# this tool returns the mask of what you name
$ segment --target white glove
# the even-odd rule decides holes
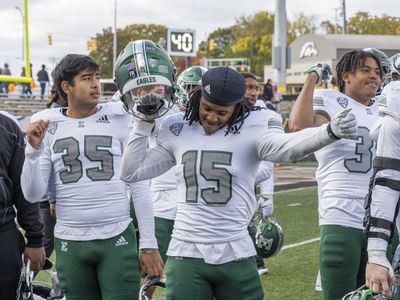
[[[318,78],[316,84],[317,85],[319,85],[324,81],[328,80],[332,74],[332,72],[331,67],[327,64],[322,64],[320,63],[314,66],[313,66],[306,71],[306,73],[310,74],[313,72],[317,74]]]
[[[382,250],[368,250],[368,261],[369,263],[373,263],[381,266],[387,268],[389,272],[389,276],[394,276],[394,271],[386,256],[386,252]]]
[[[258,198],[260,210],[261,208],[263,218],[265,218],[271,216],[274,210],[273,196],[271,195],[261,195],[259,199]]]
[[[328,134],[332,139],[337,140],[341,138],[351,139],[356,140],[357,138],[357,121],[354,114],[348,113],[351,111],[351,107],[338,113],[328,124],[327,128]]]

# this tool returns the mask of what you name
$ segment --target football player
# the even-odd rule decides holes
[[[151,180],[150,187],[150,192],[155,220],[155,232],[160,254],[165,264],[167,258],[166,254],[171,236],[176,214],[176,195],[177,183],[175,171],[172,169],[167,172]],[[117,59],[115,77],[115,81],[120,89],[117,94],[122,95],[122,88],[127,81],[131,80],[131,77],[127,76],[127,70],[126,66],[132,61],[138,60],[142,52],[138,53],[134,50],[139,48],[144,49],[150,49],[146,55],[150,60],[153,55],[162,56],[165,61],[171,60],[163,49],[151,41],[145,40],[138,40],[140,41],[130,42],[120,54]],[[138,63],[134,65],[130,65],[130,72],[138,77],[143,73],[150,75],[157,75],[159,67],[165,62],[161,62],[156,68],[144,63],[141,65]],[[149,139],[149,146],[153,148],[156,144],[156,139],[160,125],[163,119],[170,114],[178,113],[182,114],[177,106],[172,106],[168,112],[156,119],[156,124],[155,129]],[[149,90],[141,89],[140,94],[145,95],[146,93],[158,95],[165,99],[167,91],[171,96],[172,86],[166,86],[162,84],[152,86]],[[155,287],[149,287],[146,291],[147,298],[151,299]],[[170,82],[174,82],[175,71],[167,74]],[[184,87],[182,81],[180,86]],[[180,95],[184,95],[183,91]]]
[[[177,103],[182,111],[186,111],[190,93],[194,91],[195,88],[201,86],[201,79],[204,74],[207,70],[207,69],[201,66],[193,66],[184,70],[179,76],[177,80],[176,89],[175,95],[177,100]]]
[[[389,58],[389,60],[391,64],[391,69],[392,81],[395,81],[400,80],[400,53],[398,53]]]
[[[158,176],[176,165],[176,171],[178,183],[177,212],[171,241],[167,252],[168,258],[166,265],[166,298],[178,300],[189,299],[263,299],[263,292],[254,257],[256,253],[247,229],[257,204],[254,193],[255,177],[260,160],[294,160],[333,142],[339,138],[356,138],[356,121],[349,110],[344,110],[330,123],[318,128],[308,129],[298,133],[288,134],[272,132],[268,129],[267,114],[263,110],[252,112],[243,101],[246,88],[244,78],[235,70],[225,67],[218,67],[208,71],[203,75],[201,88],[192,94],[184,120],[177,114],[169,116],[162,122],[157,138],[157,146],[148,150],[147,140],[153,130],[156,113],[152,112],[147,118],[136,119],[121,165],[121,178],[127,182],[134,182]],[[143,75],[142,80],[133,79],[125,84],[129,89],[138,82],[152,84],[152,76]],[[137,110],[141,110],[140,106],[151,96],[136,99]]]
[[[137,299],[140,286],[140,268],[145,266],[151,276],[161,275],[163,265],[154,235],[154,222],[147,183],[143,182],[130,185],[137,214],[140,234],[139,246],[140,252],[139,262],[136,238],[129,214],[129,204],[126,197],[127,185],[118,178],[122,153],[132,125],[132,117],[123,110],[121,103],[98,104],[101,92],[99,67],[91,58],[82,55],[70,54],[62,59],[55,69],[53,78],[58,94],[67,101],[68,107],[51,109],[40,112],[32,117],[32,121],[27,130],[27,145],[23,172],[21,179],[23,192],[30,202],[39,202],[46,191],[50,177],[54,177],[57,200],[57,221],[54,232],[57,261],[56,265],[61,287],[68,299]]]
[[[400,126],[399,122],[400,118],[400,81],[393,81],[386,86],[382,94],[383,96],[379,108],[380,119],[377,137],[377,156],[374,161],[374,168],[373,175],[371,179],[371,191],[367,200],[366,225],[365,229],[368,239],[368,262],[366,270],[366,285],[371,288],[375,293],[382,292],[388,296],[388,298],[392,297],[392,293],[390,285],[396,286],[396,278],[394,271],[399,272],[398,256],[391,265],[386,256],[386,252],[391,236],[395,234],[394,229],[396,225],[399,229],[400,219],[398,215],[400,194],[400,149],[399,145],[400,139]]]
[[[259,199],[258,199],[263,218],[269,217],[272,213],[274,208],[273,199],[274,184],[273,169],[274,163],[265,161],[260,163],[259,173],[256,179],[256,183],[259,189],[260,195]],[[246,88],[246,92],[244,98],[245,101],[252,110],[266,110],[270,117],[268,120],[268,127],[279,132],[283,132],[281,116],[275,112],[266,108],[264,101],[258,99],[259,93],[259,84],[255,76],[252,73],[245,72],[241,73],[245,80]],[[256,257],[258,271],[261,276],[269,271],[265,266],[264,260],[258,254]],[[264,178],[260,176],[265,176]]]
[[[384,75],[382,65],[387,66],[389,60],[377,58],[385,56],[381,51],[375,49],[371,51],[355,50],[346,53],[338,63],[336,69],[339,91],[331,89],[314,90],[315,86],[328,79],[331,74],[330,66],[326,64],[319,64],[309,69],[305,83],[291,111],[289,122],[290,131],[296,131],[309,127],[313,127],[328,123],[341,110],[351,108],[358,121],[358,131],[356,140],[343,139],[320,150],[315,153],[318,164],[316,175],[318,184],[319,198],[320,252],[319,259],[323,293],[325,300],[341,299],[347,293],[354,290],[363,284],[365,279],[365,268],[367,260],[366,241],[363,235],[364,200],[368,190],[368,182],[371,175],[373,159],[375,155],[375,149],[374,144],[370,137],[370,129],[378,117],[378,102],[375,96],[381,85]]]

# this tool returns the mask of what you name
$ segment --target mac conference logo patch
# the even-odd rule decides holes
[[[347,108],[348,104],[348,99],[345,97],[338,97],[337,100],[338,104],[344,108]]]
[[[183,123],[175,123],[169,126],[171,127],[169,127],[170,131],[176,136],[180,136],[179,135],[183,127]]]

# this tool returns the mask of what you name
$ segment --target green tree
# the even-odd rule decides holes
[[[348,33],[353,34],[371,34],[394,35],[400,35],[400,18],[396,17],[392,17],[385,14],[381,16],[372,16],[367,12],[362,12],[360,11],[350,18],[348,22]]]
[[[165,33],[166,29],[165,26],[153,24],[133,24],[125,27],[125,28],[117,30],[117,56],[124,48],[128,42],[139,39],[148,39],[158,43],[161,38],[165,38]],[[113,62],[113,32],[111,27],[103,29],[103,33],[98,33],[95,38],[97,41],[97,50],[90,52],[89,56],[95,60],[100,65],[102,72],[102,78],[113,78],[112,70]]]

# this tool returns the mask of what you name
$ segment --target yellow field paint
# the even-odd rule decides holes
[[[34,80],[33,79],[29,77],[7,76],[9,75],[0,75],[0,82],[8,82],[25,83],[30,83]]]

